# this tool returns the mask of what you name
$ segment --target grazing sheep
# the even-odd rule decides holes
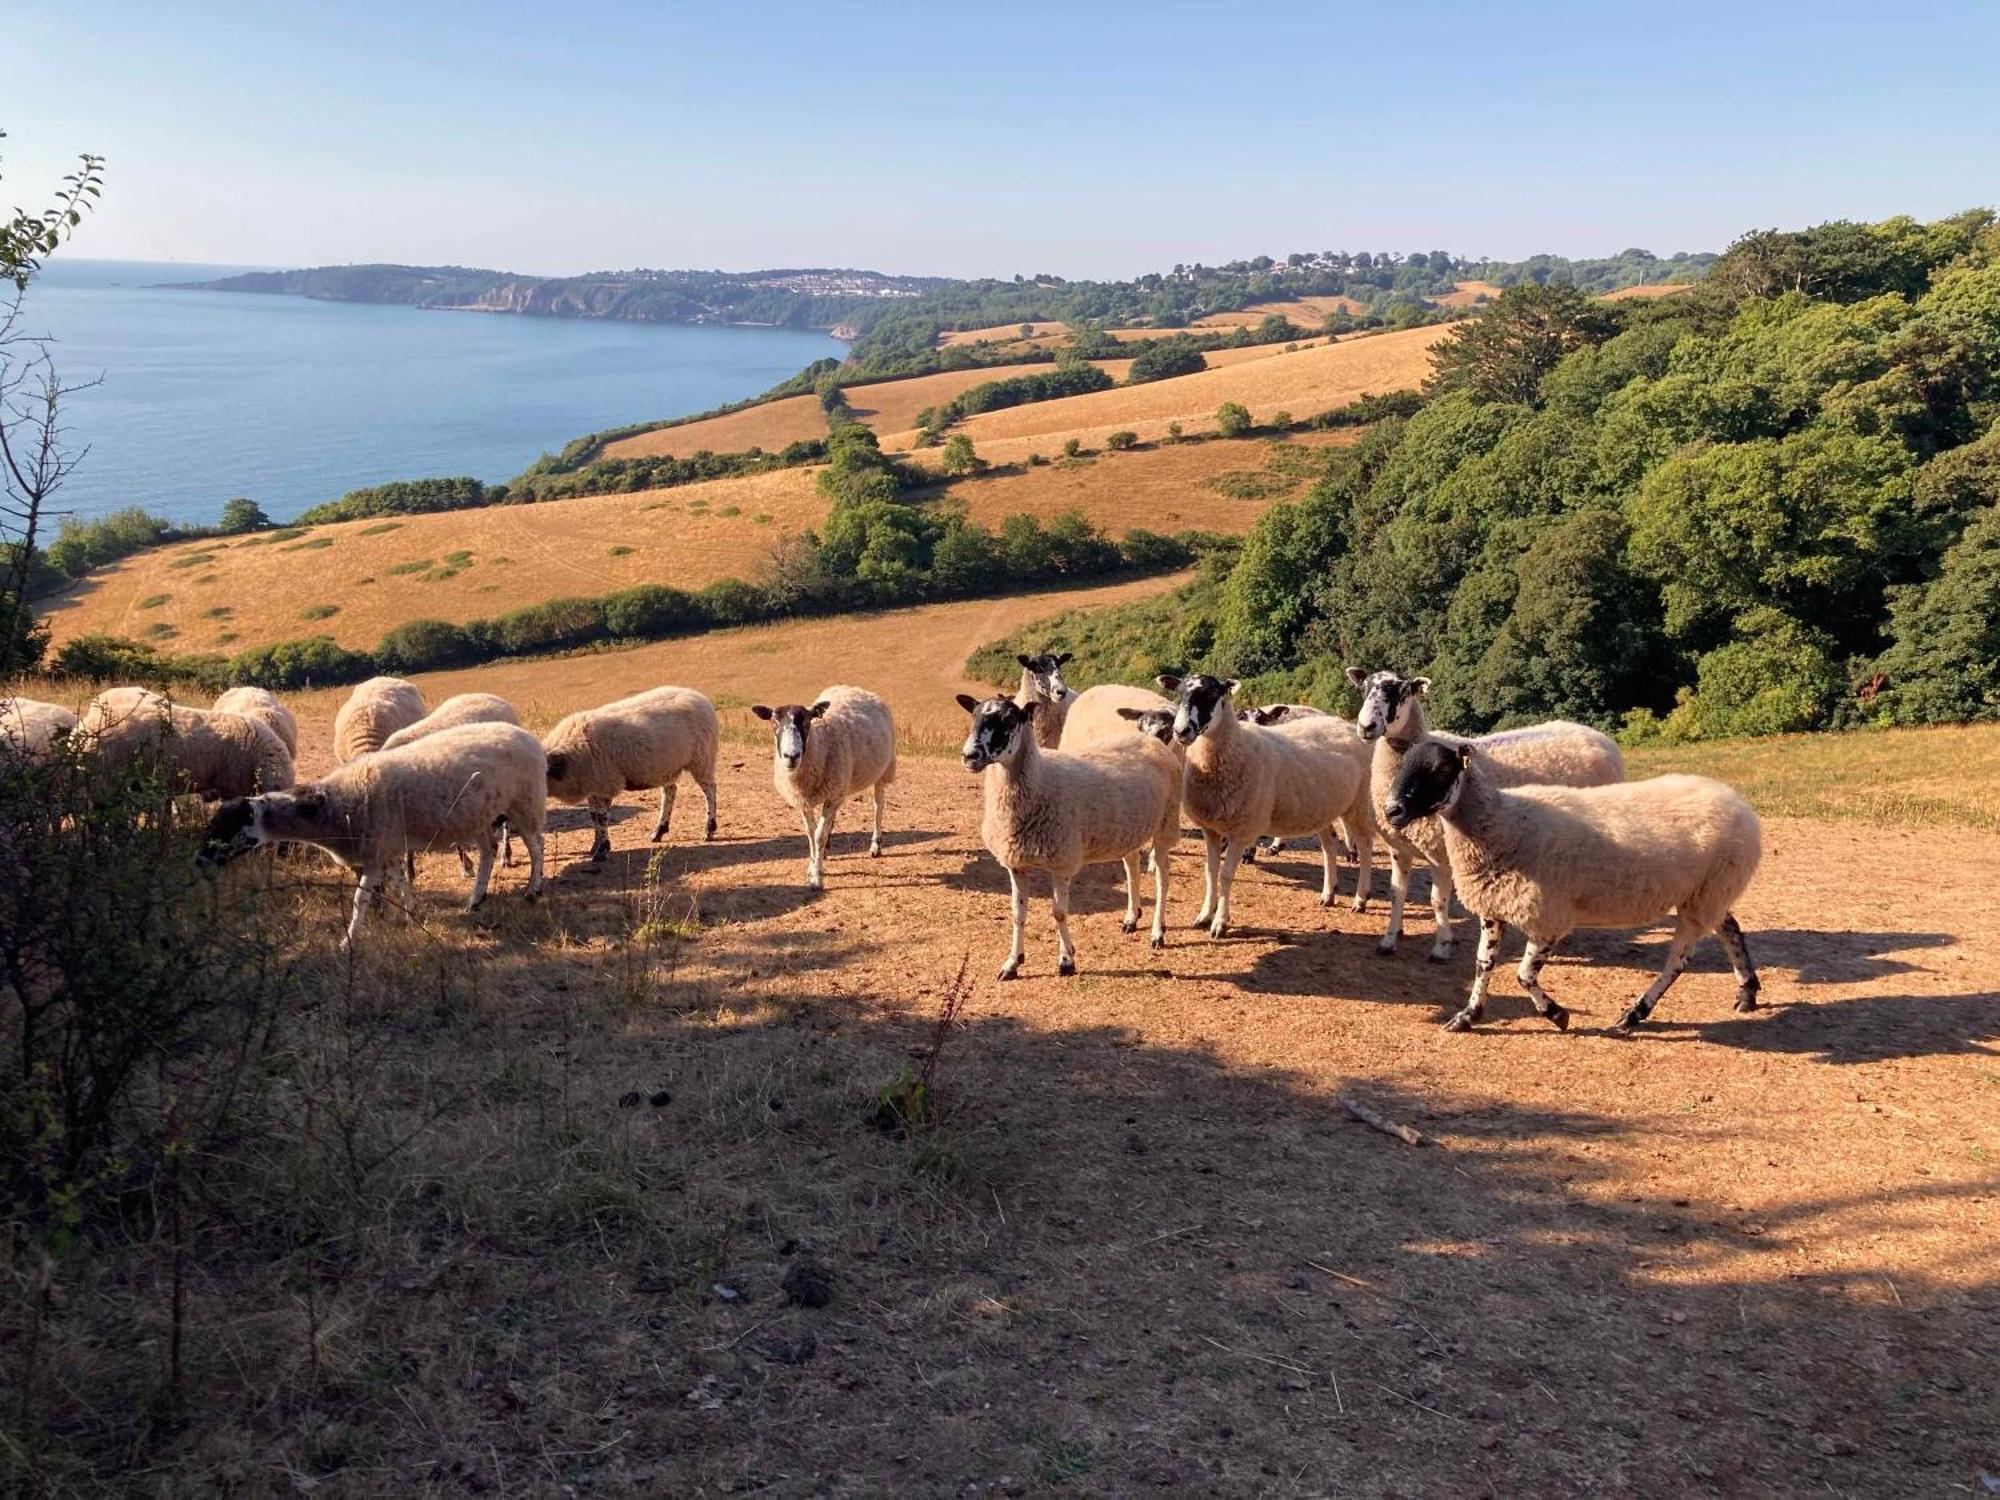
[[[1123,706],[1116,710],[1118,716],[1139,732],[1158,741],[1178,754],[1181,750],[1173,735],[1174,709],[1170,706],[1143,710]]]
[[[1292,720],[1313,717],[1330,717],[1325,711],[1308,704],[1288,703],[1275,703],[1239,710],[1238,719],[1265,727],[1269,727]]]
[[[1465,1031],[1480,1019],[1504,923],[1520,926],[1529,940],[1517,974],[1539,1014],[1566,1030],[1569,1016],[1539,984],[1539,973],[1552,947],[1576,927],[1619,928],[1649,925],[1671,911],[1678,918],[1661,973],[1612,1027],[1626,1034],[1643,1022],[1687,964],[1691,947],[1710,931],[1718,934],[1738,982],[1736,1010],[1754,1011],[1760,983],[1732,908],[1748,886],[1760,861],[1760,823],[1748,803],[1730,787],[1706,778],[1679,774],[1597,787],[1502,787],[1490,773],[1488,752],[1471,744],[1452,745],[1432,739],[1405,754],[1389,795],[1387,819],[1398,830],[1427,815],[1441,821],[1461,900],[1482,920],[1476,967],[1469,1001],[1448,1023],[1448,1030]]]
[[[1118,684],[1104,684],[1087,689],[1071,698],[1062,714],[1058,748],[1069,752],[1108,742],[1122,742],[1129,737],[1137,713],[1166,711],[1171,716],[1173,704],[1152,690]],[[1050,710],[1045,709],[1037,714],[1039,742],[1039,719]]]
[[[849,686],[831,686],[812,705],[752,706],[753,715],[774,725],[773,781],[780,797],[800,813],[808,841],[807,887],[824,889],[824,864],[835,815],[842,802],[872,790],[875,810],[869,856],[880,857],[885,790],[895,780],[897,765],[894,722],[887,704],[872,692]]]
[[[1018,655],[1017,660],[1022,669],[1022,677],[1014,701],[1024,708],[1031,703],[1041,703],[1045,708],[1035,716],[1035,734],[1043,749],[1053,749],[1059,745],[1069,709],[1076,696],[1068,687],[1061,674],[1061,668],[1073,659],[1072,653]]]
[[[707,811],[704,839],[714,839],[717,825],[716,760],[720,724],[710,699],[691,689],[667,686],[644,691],[604,706],[567,715],[545,739],[549,795],[560,802],[587,802],[594,827],[591,861],[603,861],[610,853],[609,808],[620,792],[659,788],[659,812],[651,837],[655,843],[667,835],[680,775],[690,774],[704,793]]]
[[[1349,743],[1354,731],[1331,718],[1308,718],[1273,729],[1239,721],[1230,700],[1239,683],[1199,673],[1185,679],[1162,675],[1159,685],[1177,694],[1175,736],[1188,749],[1182,799],[1189,818],[1203,831],[1206,846],[1204,901],[1195,921],[1218,939],[1227,932],[1230,893],[1239,863],[1259,836],[1316,835],[1321,840],[1324,875],[1320,904],[1331,906],[1335,897],[1335,824],[1344,820],[1354,837],[1358,871],[1369,869],[1374,821],[1368,807],[1366,772]],[[1354,906],[1359,911],[1366,900],[1363,879],[1358,873]]]
[[[379,750],[391,734],[425,717],[426,705],[416,685],[395,677],[379,676],[357,685],[337,712],[334,722],[333,754],[336,765],[345,764],[365,754]]]
[[[389,749],[408,744],[444,729],[470,723],[502,723],[519,725],[520,719],[512,705],[498,695],[482,692],[471,692],[447,698],[421,718],[395,731],[384,739],[380,748]]]
[[[1156,899],[1149,941],[1154,949],[1164,946],[1169,864],[1179,833],[1180,758],[1149,737],[1133,734],[1080,749],[1044,753],[1031,725],[1045,710],[1039,703],[1025,708],[1003,696],[980,701],[962,693],[956,700],[974,719],[961,754],[968,769],[984,776],[982,839],[1008,872],[1012,891],[1012,947],[997,977],[1012,980],[1022,965],[1028,899],[1022,878],[1027,871],[1046,870],[1050,875],[1060,974],[1076,973],[1075,948],[1068,926],[1071,883],[1084,864],[1117,860],[1125,868],[1127,899],[1122,931],[1135,932],[1140,915],[1141,850],[1152,850]]]
[[[215,699],[210,711],[234,713],[262,722],[276,734],[290,755],[297,757],[297,730],[295,717],[272,692],[264,688],[243,686],[229,689]]]
[[[1388,670],[1369,673],[1350,667],[1347,677],[1364,695],[1356,726],[1364,740],[1375,742],[1371,770],[1372,806],[1390,849],[1391,908],[1388,925],[1376,951],[1393,955],[1401,934],[1409,876],[1414,866],[1427,865],[1432,869],[1432,904],[1435,932],[1428,960],[1441,963],[1450,957],[1455,936],[1450,913],[1455,881],[1446,855],[1443,831],[1434,819],[1418,819],[1398,831],[1386,827],[1386,803],[1399,766],[1410,748],[1431,738],[1450,745],[1472,743],[1486,754],[1486,770],[1499,786],[1552,785],[1590,786],[1624,781],[1622,751],[1603,733],[1569,721],[1553,721],[1470,740],[1428,729],[1421,702],[1429,684],[1427,678],[1403,678]]]
[[[232,713],[181,707],[146,689],[109,689],[88,704],[76,732],[109,764],[124,769],[146,754],[156,754],[178,790],[212,801],[282,790],[294,784],[294,761],[275,732],[264,723]]]
[[[79,716],[64,706],[23,697],[0,698],[0,750],[21,754],[32,761],[49,758],[79,727]]]
[[[360,876],[342,946],[352,946],[376,893],[400,872],[410,851],[441,845],[476,844],[480,855],[467,910],[476,909],[485,899],[497,846],[496,826],[502,819],[526,844],[531,869],[526,895],[533,900],[542,887],[546,784],[545,753],[534,735],[516,725],[478,723],[442,730],[416,743],[364,755],[320,779],[284,792],[231,800],[216,812],[207,831],[201,857],[206,864],[223,863],[262,844],[284,841],[314,844]]]

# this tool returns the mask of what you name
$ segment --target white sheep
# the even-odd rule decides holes
[[[1127,731],[1121,738],[1074,750],[1043,752],[1032,724],[1045,710],[1039,703],[1025,708],[1003,696],[980,701],[962,693],[956,700],[974,719],[961,754],[968,768],[984,776],[983,842],[1009,873],[1012,895],[1012,946],[998,978],[1012,980],[1022,967],[1028,898],[1022,877],[1029,871],[1046,870],[1050,876],[1060,975],[1076,973],[1075,948],[1068,926],[1071,882],[1085,864],[1116,861],[1124,866],[1127,899],[1122,931],[1135,932],[1140,916],[1141,851],[1153,854],[1155,903],[1150,939],[1153,948],[1163,947],[1171,854],[1179,835],[1180,760],[1153,738]]]
[[[384,885],[398,876],[412,851],[443,845],[477,845],[480,858],[466,910],[476,909],[485,899],[497,846],[496,824],[503,820],[527,846],[531,871],[525,895],[534,900],[542,888],[546,785],[546,756],[539,741],[525,729],[506,724],[476,723],[443,730],[413,744],[366,754],[290,791],[231,800],[217,811],[206,832],[203,861],[218,864],[268,842],[310,843],[327,851],[360,877],[342,946],[352,946],[369,906]]]
[[[1023,672],[1014,701],[1025,709],[1030,703],[1041,703],[1044,709],[1035,716],[1035,735],[1044,749],[1056,748],[1060,743],[1067,715],[1076,696],[1063,679],[1061,668],[1073,659],[1071,653],[1045,653],[1035,655],[1016,655]]]
[[[716,758],[719,739],[719,721],[710,699],[691,689],[667,685],[567,716],[545,738],[549,795],[560,802],[587,802],[595,833],[589,859],[602,862],[610,854],[609,808],[621,791],[659,788],[659,811],[651,837],[655,843],[667,835],[680,775],[689,774],[701,788],[708,807],[704,838],[713,839],[717,825]]]
[[[1309,704],[1280,702],[1242,709],[1238,714],[1238,719],[1268,727],[1292,720],[1313,717],[1329,717],[1326,711]]]
[[[398,748],[444,729],[471,723],[493,723],[520,724],[519,714],[507,700],[491,693],[473,692],[450,696],[421,718],[393,732],[384,739],[380,749]]]
[[[1057,749],[1073,751],[1108,742],[1122,742],[1129,737],[1139,714],[1164,711],[1171,716],[1173,704],[1152,690],[1119,684],[1103,684],[1074,695],[1062,712]],[[1037,724],[1050,710],[1045,707],[1036,714]],[[1015,701],[1025,707],[1017,695]]]
[[[0,749],[21,755],[31,760],[47,759],[55,753],[79,727],[79,716],[62,705],[17,696],[0,698]]]
[[[1432,870],[1432,905],[1435,933],[1428,959],[1438,963],[1450,958],[1455,936],[1451,914],[1454,885],[1442,829],[1434,819],[1418,819],[1398,831],[1386,826],[1386,803],[1399,766],[1409,749],[1429,738],[1453,745],[1472,743],[1486,754],[1486,771],[1500,786],[1551,785],[1593,786],[1624,781],[1624,762],[1617,743],[1597,730],[1567,721],[1554,721],[1471,739],[1428,729],[1422,704],[1430,680],[1350,668],[1346,675],[1364,695],[1356,724],[1363,739],[1375,743],[1370,773],[1372,808],[1389,847],[1391,906],[1388,925],[1376,951],[1393,955],[1401,934],[1410,872],[1424,864]]]
[[[295,717],[271,691],[260,687],[240,686],[226,691],[215,699],[210,711],[234,713],[262,722],[276,734],[290,755],[297,757],[297,729]]]
[[[1366,769],[1352,747],[1353,729],[1331,718],[1306,718],[1269,729],[1238,720],[1231,699],[1239,684],[1202,673],[1184,679],[1162,675],[1159,685],[1177,695],[1174,736],[1187,750],[1182,802],[1190,819],[1202,829],[1206,846],[1204,900],[1195,922],[1220,939],[1228,929],[1230,893],[1238,867],[1250,846],[1261,836],[1315,835],[1321,840],[1324,875],[1320,904],[1330,906],[1335,898],[1336,824],[1344,821],[1353,838],[1357,868],[1355,910],[1364,908],[1374,820],[1368,806]]]
[[[294,784],[294,762],[275,732],[263,723],[237,714],[183,707],[145,689],[121,688],[103,692],[86,707],[76,734],[110,765],[126,769],[145,755],[156,755],[176,791],[191,793],[211,801],[282,790]]]
[[[1539,1014],[1566,1030],[1569,1016],[1542,988],[1538,975],[1552,947],[1575,928],[1624,928],[1651,924],[1672,911],[1676,924],[1661,973],[1612,1027],[1624,1034],[1641,1024],[1687,964],[1691,947],[1709,932],[1717,932],[1738,982],[1736,1010],[1753,1011],[1760,983],[1732,908],[1754,876],[1761,854],[1760,822],[1747,802],[1727,785],[1702,777],[1675,774],[1636,782],[1578,788],[1543,785],[1506,789],[1490,774],[1488,753],[1470,744],[1451,745],[1432,738],[1405,754],[1390,794],[1387,817],[1393,828],[1430,815],[1441,821],[1461,900],[1482,920],[1475,974],[1468,1002],[1448,1023],[1448,1030],[1465,1031],[1480,1019],[1504,924],[1522,927],[1528,941],[1517,975]]]
[[[880,858],[885,791],[896,778],[897,760],[894,723],[888,705],[875,694],[856,687],[831,686],[810,705],[752,706],[753,715],[774,725],[773,781],[779,796],[800,814],[808,841],[807,887],[824,889],[824,864],[835,815],[842,802],[872,790],[875,810],[869,856]]]
[[[379,675],[356,686],[335,715],[333,735],[333,754],[336,765],[345,764],[361,756],[379,750],[391,734],[423,718],[427,710],[421,694],[414,684],[402,679]]]

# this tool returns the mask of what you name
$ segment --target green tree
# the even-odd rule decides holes
[[[2000,505],[1980,512],[1945,556],[1940,574],[1929,583],[1904,587],[1894,595],[1890,631],[1892,643],[1876,664],[1887,680],[1886,702],[1897,722],[1930,723],[2000,718]]]
[[[1199,372],[1207,368],[1207,360],[1192,337],[1184,334],[1176,334],[1165,338],[1147,340],[1142,345],[1127,373],[1126,384],[1133,385]]]
[[[1617,316],[1572,287],[1527,285],[1510,287],[1475,316],[1461,322],[1432,351],[1433,374],[1428,387],[1431,391],[1469,390],[1482,399],[1526,405],[1537,404],[1542,380],[1573,351],[1605,341],[1617,330]]]
[[[951,436],[944,444],[939,463],[940,471],[949,476],[958,476],[970,473],[983,466],[976,453],[971,439],[963,433]]]
[[[1239,437],[1249,432],[1252,425],[1251,414],[1242,404],[1232,401],[1223,403],[1216,411],[1217,430],[1224,437]]]
[[[1830,637],[1771,607],[1749,610],[1735,622],[1735,639],[1703,656],[1698,662],[1696,690],[1677,707],[1667,721],[1668,737],[1706,739],[1770,735],[1823,727],[1845,686]]]
[[[273,522],[258,503],[246,497],[236,497],[224,502],[218,527],[226,536],[251,532],[272,528]]]

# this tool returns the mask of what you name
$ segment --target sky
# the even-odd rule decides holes
[[[80,150],[109,158],[105,199],[69,255],[284,266],[370,261],[450,263],[550,274],[633,267],[855,266],[912,274],[1110,276],[1306,249],[1445,250],[1486,257],[1719,249],[1745,230],[2000,204],[2000,4],[1515,4],[1230,5],[1078,0],[1057,4],[759,3],[518,5],[502,0],[345,0],[341,5],[5,1],[0,28],[0,204],[37,206]]]

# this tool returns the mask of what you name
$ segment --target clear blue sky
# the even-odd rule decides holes
[[[1296,249],[1442,249],[1493,256],[1719,248],[1743,229],[1844,217],[1932,216],[2000,199],[2000,4],[1583,5],[1067,3],[1015,5],[772,3],[538,5],[355,1],[331,5],[9,1],[0,23],[1,203],[30,203],[81,149],[110,157],[108,195],[74,255],[292,265],[368,260],[471,264],[550,273],[632,266],[858,265],[913,273],[1106,275]]]

